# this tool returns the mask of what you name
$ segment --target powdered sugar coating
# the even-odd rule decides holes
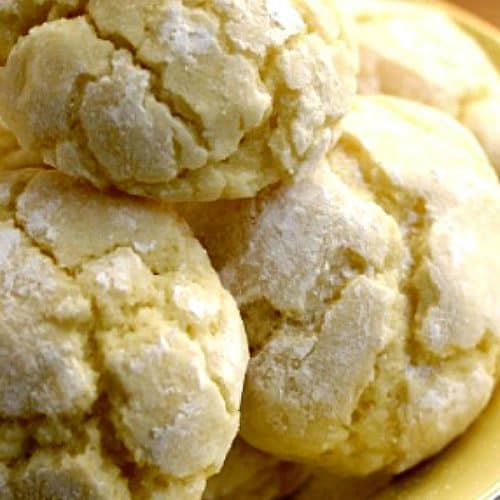
[[[0,309],[3,320],[0,326],[0,416],[7,429],[0,433],[0,450],[11,450],[4,457],[0,451],[0,464],[5,465],[5,491],[12,491],[15,498],[36,494],[43,498],[66,498],[77,492],[83,497],[106,498],[200,498],[206,479],[219,470],[238,428],[240,399],[248,355],[242,323],[233,300],[223,289],[204,252],[184,224],[170,209],[143,200],[99,193],[87,185],[51,170],[0,170],[0,187],[5,193],[0,212]],[[187,303],[174,299],[175,289],[182,289]],[[23,425],[21,434],[15,430],[20,421]]]
[[[500,312],[496,304],[499,295],[500,189],[496,175],[474,137],[458,123],[431,108],[392,98],[357,98],[353,111],[341,121],[339,142],[326,159],[290,183],[251,200],[184,206],[183,212],[206,247],[225,284],[239,302],[252,352],[243,398],[241,436],[252,445],[284,459],[328,468],[335,474],[348,476],[398,473],[433,455],[466,429],[486,405],[494,389],[500,346]]]
[[[114,0],[45,0],[39,15],[13,11],[19,0],[5,12],[3,24],[16,17],[4,45],[0,34],[0,55],[9,54],[4,69],[0,70],[0,112],[25,148],[42,154],[44,161],[72,175],[85,178],[100,187],[113,186],[130,193],[171,200],[206,200],[247,197],[272,184],[295,173],[311,160],[321,156],[335,139],[331,129],[348,109],[355,90],[356,53],[334,1],[319,0],[215,0],[201,4],[176,0],[132,0],[120,7]],[[26,83],[20,86],[21,67],[25,68]]]

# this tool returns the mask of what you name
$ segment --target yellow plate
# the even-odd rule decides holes
[[[474,425],[469,429],[465,435],[452,445],[441,455],[410,474],[402,477],[386,490],[376,496],[376,500],[488,500],[493,499],[500,494],[500,390],[486,411]]]
[[[500,388],[487,410],[475,424],[457,441],[436,458],[411,473],[400,478],[388,488],[376,496],[376,500],[492,500],[500,497]],[[496,28],[467,11],[445,2],[439,1],[411,0],[426,4],[433,3],[447,11],[456,22],[478,40],[500,70],[500,31]],[[498,2],[498,9],[500,9],[500,0],[493,0]]]

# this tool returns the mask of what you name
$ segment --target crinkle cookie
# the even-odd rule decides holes
[[[202,500],[275,500],[283,498],[295,491],[299,486],[305,482],[310,474],[309,470],[303,465],[282,461],[276,457],[263,453],[244,442],[241,438],[237,438],[235,441],[220,473],[209,480]]]
[[[246,327],[252,354],[243,394],[241,436],[254,447],[289,460],[327,467],[338,475],[365,475],[377,472],[399,473],[437,452],[466,429],[487,404],[495,383],[495,367],[500,344],[500,259],[500,190],[496,176],[474,136],[448,116],[419,104],[388,97],[357,98],[353,111],[342,120],[340,141],[323,162],[299,176],[290,184],[268,190],[255,199],[186,206],[183,211],[206,247],[225,284],[238,301]]]
[[[461,29],[444,13],[432,7],[405,2],[368,0],[351,3],[347,0],[344,5],[354,17],[356,33],[360,48],[361,72],[359,78],[360,92],[366,94],[381,93],[413,99],[438,108],[450,114],[461,121],[474,132],[487,152],[494,167],[500,173],[500,80],[497,70],[476,40]]]
[[[193,500],[201,497],[207,478],[219,471],[238,429],[241,392],[248,355],[242,322],[233,300],[221,285],[205,253],[185,225],[169,208],[124,196],[99,194],[92,188],[55,171],[36,169],[0,170],[0,408],[0,499],[152,499]]]
[[[0,26],[5,31],[3,52],[9,54],[5,68],[0,71],[0,112],[25,149],[40,152],[47,163],[75,176],[83,177],[100,187],[113,186],[130,193],[171,200],[207,200],[248,197],[268,185],[296,173],[300,167],[322,156],[335,138],[334,125],[349,107],[356,84],[357,55],[333,0],[212,0],[204,3],[175,0],[45,0],[13,0],[0,8]],[[34,3],[37,9],[22,7]]]

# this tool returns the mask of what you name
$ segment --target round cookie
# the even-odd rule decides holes
[[[100,194],[84,182],[71,179],[59,172],[40,169],[0,170],[0,409],[0,476],[5,485],[0,498],[75,499],[153,499],[192,500],[201,497],[207,477],[218,472],[238,430],[241,392],[249,354],[242,321],[233,299],[223,288],[206,255],[185,224],[168,207],[124,196]]]
[[[307,468],[301,465],[282,461],[277,458],[259,451],[245,443],[241,438],[236,438],[220,473],[209,480],[202,500],[274,500],[283,498],[292,493],[307,480],[310,472]]]
[[[500,127],[500,78],[497,70],[477,41],[458,26],[444,13],[434,7],[397,1],[364,0],[356,2],[344,1],[344,6],[353,18],[357,38],[360,48],[360,64],[359,87],[362,94],[375,94],[380,93],[412,99],[441,109],[461,121],[474,132],[487,152],[494,167],[500,174],[500,142],[498,131]]]
[[[477,142],[469,132],[445,114],[412,102],[386,97],[360,97],[340,125],[340,141],[325,160],[282,187],[267,190],[256,199],[214,203],[207,205],[188,204],[182,209],[206,248],[224,283],[238,301],[249,339],[251,356],[243,397],[241,435],[249,444],[281,458],[329,468],[334,474],[350,476],[379,472],[399,473],[437,452],[466,429],[487,404],[495,383],[495,371],[500,343],[500,311],[496,300],[500,295],[500,190],[495,173]]]
[[[356,84],[357,57],[334,0],[217,0],[196,4],[173,0],[96,0],[82,1],[72,18],[63,18],[70,0],[44,1],[47,20],[34,22],[28,35],[13,42],[5,68],[0,71],[0,112],[25,149],[40,152],[47,163],[75,176],[83,177],[100,187],[113,186],[130,193],[171,200],[209,200],[252,196],[264,187],[296,173],[302,166],[322,156],[335,138],[334,125],[348,109]],[[13,0],[5,9],[15,9],[20,0]]]

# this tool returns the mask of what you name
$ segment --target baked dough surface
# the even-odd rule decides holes
[[[322,156],[335,139],[334,125],[348,109],[356,84],[357,56],[334,0],[213,0],[205,3],[176,0],[81,0],[11,0],[0,8],[0,54],[4,52],[5,68],[0,71],[0,113],[25,149],[41,153],[45,162],[75,176],[83,177],[100,187],[112,185],[130,193],[171,200],[209,200],[252,196],[264,187],[296,173],[304,165]]]
[[[168,207],[124,196],[101,194],[83,182],[72,179],[57,172],[38,169],[0,170],[0,410],[0,467],[5,485],[0,490],[0,499],[88,498],[105,500],[126,498],[188,500],[200,498],[207,478],[219,471],[237,431],[241,394],[248,357],[247,339],[234,301],[222,286],[206,255],[183,221]]]
[[[354,20],[355,31],[360,50],[360,62],[359,89],[362,94],[374,94],[381,93],[415,100],[443,110],[458,119],[474,132],[488,154],[492,164],[500,175],[500,78],[497,69],[477,41],[452,21],[446,13],[439,11],[435,7],[396,1],[361,0],[356,2],[342,2]]]
[[[209,480],[202,500],[274,500],[284,498],[296,491],[310,476],[310,469],[300,464],[282,461],[278,458],[262,452],[248,445],[240,438],[236,438],[220,473]]]
[[[41,156],[35,152],[23,150],[20,147],[16,138],[11,131],[7,129],[7,128],[0,118],[0,168],[10,168],[36,166],[40,165],[42,163]]]
[[[257,199],[184,206],[183,211],[209,253],[225,284],[238,301],[247,330],[252,354],[243,397],[241,435],[249,444],[282,458],[330,468],[338,475],[366,475],[380,471],[397,474],[435,453],[464,431],[485,407],[495,385],[500,339],[500,282],[500,188],[494,171],[473,135],[445,114],[412,102],[386,97],[359,97],[352,112],[342,120],[340,141],[324,162],[297,177],[292,183],[263,193]]]

